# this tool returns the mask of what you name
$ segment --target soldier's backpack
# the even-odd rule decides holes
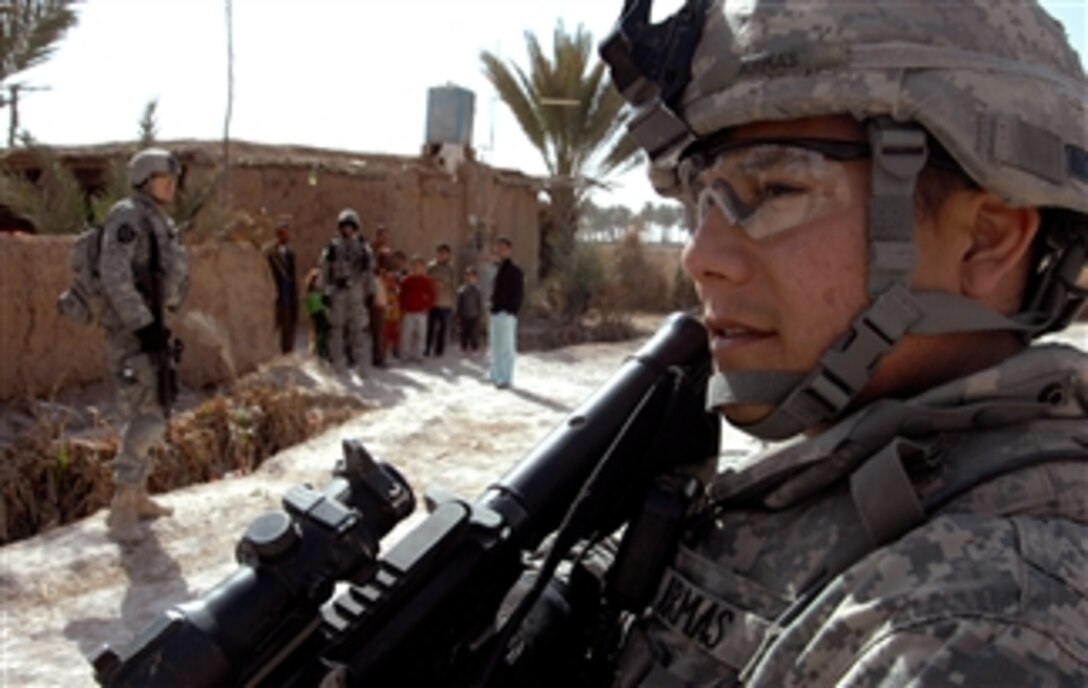
[[[79,235],[71,248],[69,255],[69,263],[72,274],[71,286],[58,297],[57,306],[60,313],[81,324],[97,324],[106,306],[106,297],[102,285],[99,267],[103,232],[102,228],[94,225],[87,225]]]

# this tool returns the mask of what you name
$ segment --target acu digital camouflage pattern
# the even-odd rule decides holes
[[[106,332],[108,369],[117,391],[118,401],[125,423],[120,446],[114,461],[114,483],[144,487],[151,468],[150,448],[161,440],[165,431],[165,416],[159,400],[156,372],[150,359],[142,350],[135,331],[153,322],[152,308],[145,295],[151,279],[151,235],[156,239],[162,272],[161,281],[165,310],[179,309],[188,293],[188,257],[172,221],[162,208],[143,192],[136,192],[130,197],[119,202],[111,209],[104,226],[99,268],[107,306],[100,320]]]
[[[1088,379],[1088,355],[1064,346],[1033,348],[999,365],[905,401],[869,406],[813,440],[805,440],[723,468],[710,491],[713,510],[691,530],[661,584],[651,615],[636,624],[621,658],[618,686],[903,686],[1088,686]],[[928,518],[918,523],[903,523],[903,534],[885,533],[882,546],[859,511],[849,483],[855,470],[891,447],[910,447],[897,455]],[[893,489],[875,496],[882,503],[894,503]]]
[[[346,371],[345,328],[356,368],[361,371],[367,356],[364,333],[369,315],[365,303],[372,276],[373,257],[369,255],[369,247],[354,234],[345,239],[338,231],[321,256],[321,277],[323,285],[323,292],[329,299],[329,317],[331,328],[329,346],[334,368],[339,371]]]
[[[714,0],[692,62],[692,77],[676,109],[695,135],[702,136],[745,123],[848,113],[861,120],[886,114],[900,121],[916,121],[937,138],[979,184],[1015,205],[1063,207],[1088,213],[1088,87],[1077,55],[1068,45],[1061,26],[1034,3],[1023,0],[908,0],[896,2],[825,0],[786,1]],[[674,152],[654,162],[650,175],[663,193],[678,193]]]

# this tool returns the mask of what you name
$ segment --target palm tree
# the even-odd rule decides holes
[[[513,62],[505,62],[489,51],[482,51],[483,72],[512,112],[532,144],[539,150],[549,173],[550,217],[542,234],[542,273],[549,274],[572,249],[579,209],[592,185],[602,183],[598,180],[631,161],[638,150],[629,137],[621,136],[623,99],[608,80],[603,62],[594,60],[594,40],[580,24],[573,34],[567,32],[561,20],[554,31],[552,56],[546,56],[533,32],[525,33],[529,61],[528,72]]]
[[[9,82],[11,77],[43,62],[49,57],[68,29],[76,23],[77,17],[73,7],[79,0],[9,0],[0,6],[0,85],[7,88],[7,95],[0,94],[0,106],[11,107],[9,145],[13,145],[17,132],[18,119],[17,112],[19,92],[31,89],[23,84]]]
[[[5,82],[13,75],[38,65],[49,57],[67,30],[76,23],[77,17],[73,7],[78,0],[9,0],[0,9],[0,82]]]

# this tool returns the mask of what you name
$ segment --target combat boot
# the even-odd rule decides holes
[[[110,511],[106,521],[110,538],[120,542],[132,542],[142,539],[143,533],[139,524],[139,488],[132,486],[118,486],[111,502]]]
[[[163,517],[169,517],[173,515],[174,511],[173,507],[168,506],[152,499],[145,488],[138,490],[137,497],[137,513],[139,520],[151,520]]]

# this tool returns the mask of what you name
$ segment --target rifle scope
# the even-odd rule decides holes
[[[199,599],[179,604],[165,611],[125,648],[115,651],[106,646],[92,659],[98,683],[108,686],[170,686],[242,685],[258,680],[277,666],[278,660],[320,627],[320,606],[331,596],[335,582],[370,575],[377,559],[380,539],[416,508],[411,487],[393,467],[374,460],[358,440],[344,440],[342,457],[333,472],[334,479],[320,492],[308,486],[295,486],[283,499],[283,509],[264,514],[252,522],[235,550],[240,567]]]

